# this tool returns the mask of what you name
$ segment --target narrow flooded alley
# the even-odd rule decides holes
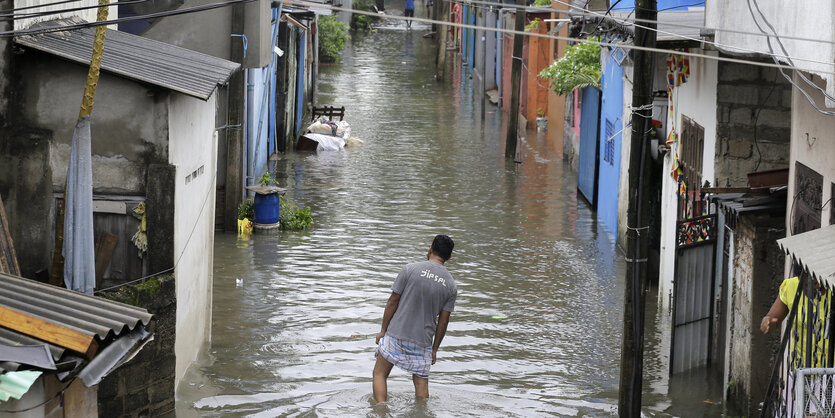
[[[423,37],[429,27],[416,23],[409,32],[397,21],[367,34],[355,34],[338,64],[320,67],[316,104],[344,106],[353,134],[365,143],[339,152],[289,153],[276,162],[276,176],[290,198],[312,208],[315,223],[310,231],[257,233],[244,242],[231,233],[216,235],[212,335],[204,357],[190,369],[178,392],[178,416],[451,416],[610,416],[616,414],[621,339],[624,263],[611,238],[585,204],[576,197],[576,177],[545,138],[532,133],[520,144],[521,164],[505,160],[501,110],[488,103],[482,120],[481,98],[473,95],[468,73],[458,70],[442,84],[433,78],[435,43]],[[424,259],[434,234],[449,234],[456,242],[448,267],[460,286],[457,304],[430,380],[429,402],[415,402],[410,376],[395,368],[389,381],[390,400],[385,411],[374,407],[371,393],[374,341],[394,277],[404,264]],[[649,295],[644,394],[645,414],[659,417],[693,411],[700,415],[719,415],[721,406],[709,404],[698,394],[672,402],[666,366],[669,342],[658,340],[669,328],[668,315],[654,312],[655,295]]]

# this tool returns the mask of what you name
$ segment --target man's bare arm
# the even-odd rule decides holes
[[[379,344],[379,340],[384,336],[391,320],[398,307],[400,298],[401,295],[393,292],[387,301],[383,317],[381,331],[377,334],[375,343]]]
[[[778,296],[767,314],[762,318],[760,329],[765,334],[769,333],[769,332],[772,327],[779,327],[780,322],[786,317],[789,311],[788,307],[781,300],[779,296]]]
[[[443,310],[439,313],[438,324],[435,335],[432,350],[432,364],[434,365],[436,361],[436,355],[438,350],[445,335],[449,321],[450,316],[450,312]]]

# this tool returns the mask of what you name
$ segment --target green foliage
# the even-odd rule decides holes
[[[253,199],[247,199],[239,205],[238,210],[238,220],[241,220],[245,218],[250,220],[254,220],[254,204]]]
[[[261,186],[265,186],[276,185],[278,184],[276,180],[274,178],[269,171],[265,171],[259,179],[259,183]]]
[[[343,49],[350,36],[348,31],[349,25],[338,21],[335,16],[319,16],[318,20],[319,40],[319,57],[322,62],[334,62],[338,60],[340,51]]]
[[[350,25],[351,29],[355,30],[366,31],[371,30],[371,24],[379,20],[379,18],[362,14],[352,14]],[[372,4],[370,0],[355,0],[353,3],[353,10],[372,11]]]
[[[280,200],[280,220],[281,228],[287,230],[303,230],[308,228],[313,222],[312,212],[309,206],[301,210],[296,202],[286,197],[282,196]]]
[[[601,87],[601,67],[600,58],[601,48],[599,44],[582,43],[567,47],[564,56],[539,73],[539,77],[551,80],[551,89],[560,94],[565,94],[586,86]],[[597,41],[597,38],[589,38],[593,41]]]
[[[525,32],[532,32],[539,29],[539,25],[541,21],[538,17],[530,21],[524,28]]]
[[[535,0],[533,4],[534,7],[538,7],[549,6],[551,5],[551,0]]]

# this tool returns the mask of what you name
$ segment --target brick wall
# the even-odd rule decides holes
[[[717,103],[717,137],[715,161],[715,186],[723,187],[727,186],[742,187],[747,186],[747,173],[769,169],[787,167],[789,162],[789,146],[791,130],[791,86],[777,69],[720,62],[718,68]]]
[[[175,342],[176,304],[175,282],[173,275],[156,276],[145,283],[135,286],[124,286],[116,292],[104,294],[106,298],[148,309],[154,316],[147,330],[154,334],[154,340],[147,344],[132,360],[118,368],[99,383],[98,401],[99,415],[105,417],[128,417],[173,415],[175,404],[175,372],[176,360],[174,348]]]
[[[777,296],[779,285],[782,281],[784,258],[775,241],[786,236],[783,227],[784,215],[770,216],[769,215],[739,217],[734,237],[733,284],[730,295],[731,330],[728,340],[730,351],[728,398],[729,404],[744,415],[755,416],[759,414],[757,407],[764,399],[779,341],[779,331],[764,336],[759,329],[760,322]]]

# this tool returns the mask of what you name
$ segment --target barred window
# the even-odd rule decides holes
[[[611,120],[607,119],[605,121],[605,133],[604,156],[604,161],[609,163],[610,165],[614,165],[614,124]]]
[[[684,173],[684,181],[689,191],[695,191],[701,189],[702,179],[704,136],[704,128],[689,118],[682,115],[680,161],[682,169]]]

